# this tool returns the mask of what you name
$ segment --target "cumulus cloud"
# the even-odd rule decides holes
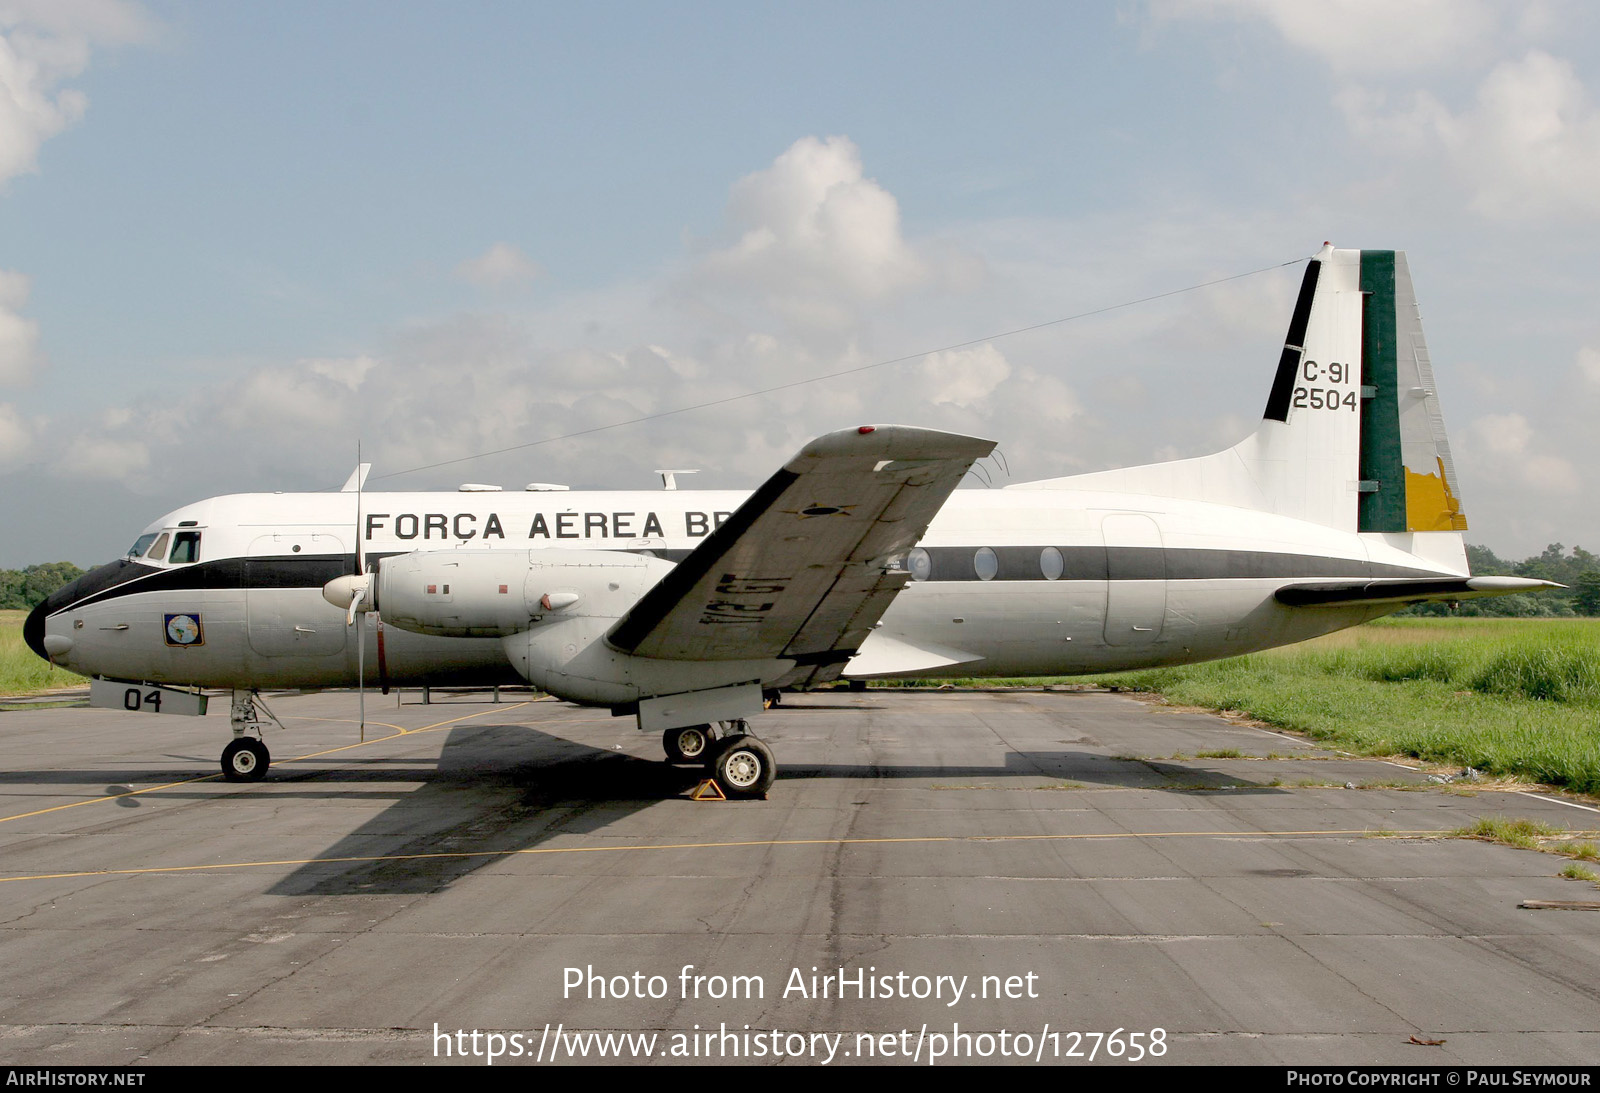
[[[150,443],[136,435],[143,430],[126,428],[127,422],[114,423],[103,419],[100,425],[56,440],[56,453],[51,463],[51,469],[62,477],[123,482],[147,472],[151,462]]]
[[[17,272],[0,270],[0,384],[18,384],[31,377],[40,362],[38,323],[20,314],[29,296],[31,281],[26,275]]]
[[[1328,63],[1339,84],[1332,98],[1354,135],[1406,165],[1408,181],[1434,198],[1439,190],[1462,190],[1473,211],[1505,222],[1554,221],[1569,215],[1600,216],[1600,192],[1590,183],[1600,169],[1600,113],[1571,62],[1528,44],[1529,39],[1553,37],[1558,28],[1541,7],[1496,5],[1477,0],[1324,0],[1318,4],[1284,0],[1165,0],[1151,8],[1158,23],[1186,19],[1257,21],[1271,27],[1285,42]],[[1454,96],[1443,89],[1479,72],[1470,101],[1452,102]]]
[[[937,352],[924,357],[922,386],[925,397],[936,404],[948,404],[987,413],[993,393],[1013,372],[1003,355],[991,345],[986,344],[972,348]]]
[[[1532,425],[1523,414],[1513,413],[1485,415],[1474,420],[1469,427],[1469,442],[1493,459],[1474,459],[1484,473],[1498,483],[1515,483],[1541,493],[1552,494],[1573,494],[1580,491],[1582,483],[1574,465],[1568,459],[1538,451],[1534,443],[1535,433]]]
[[[843,328],[858,320],[861,304],[877,304],[918,284],[929,274],[924,261],[902,235],[898,201],[875,180],[865,177],[859,148],[845,136],[799,139],[767,168],[746,176],[733,186],[727,212],[739,235],[736,242],[705,257],[698,272],[701,280],[720,288],[752,289],[789,322],[800,327]]]
[[[484,288],[494,288],[535,279],[543,275],[543,269],[512,244],[498,241],[482,254],[459,264],[455,270],[457,277]]]
[[[1600,349],[1586,346],[1579,349],[1576,365],[1580,377],[1587,385],[1594,387],[1600,387]]]
[[[1397,97],[1367,88],[1346,88],[1335,98],[1355,133],[1419,164],[1442,154],[1454,177],[1467,187],[1473,209],[1491,218],[1507,221],[1549,220],[1574,214],[1593,216],[1600,213],[1600,193],[1591,183],[1600,171],[1600,113],[1569,61],[1532,49],[1522,59],[1498,63],[1478,87],[1475,105],[1455,112],[1425,89]]]
[[[1480,0],[1409,0],[1403,4],[1387,0],[1319,0],[1309,3],[1298,0],[1158,0],[1150,9],[1157,20],[1261,18],[1291,44],[1317,56],[1337,70],[1364,74],[1393,72],[1460,64],[1464,58],[1480,54],[1488,47],[1499,22],[1494,8]]]
[[[516,485],[529,481],[567,482],[579,488],[653,488],[655,467],[701,468],[695,487],[750,487],[820,432],[887,420],[996,436],[1042,476],[1073,469],[1064,449],[1093,442],[1062,427],[1082,413],[1072,388],[1042,365],[1037,343],[1015,357],[985,343],[800,386],[794,381],[863,368],[948,339],[930,332],[930,315],[946,323],[951,301],[990,286],[926,274],[939,263],[901,232],[894,196],[864,175],[855,145],[836,139],[800,141],[771,166],[736,183],[729,198],[729,218],[743,229],[725,248],[688,257],[684,269],[661,278],[442,317],[371,334],[363,353],[273,361],[214,382],[155,394],[121,415],[51,424],[75,452],[63,475],[110,479],[137,492],[175,489],[173,468],[182,467],[182,499],[220,492],[336,486],[349,474],[357,439],[375,467],[371,488],[434,488],[467,479]],[[783,303],[837,307],[837,323],[825,333],[781,321]],[[443,464],[391,482],[394,471]],[[505,454],[457,464],[462,457],[504,450]],[[773,394],[742,398],[747,392],[781,387]],[[875,330],[889,351],[873,347]]]
[[[0,472],[10,471],[25,463],[34,441],[34,431],[30,423],[10,404],[0,404]]]
[[[89,104],[85,94],[61,84],[83,73],[94,47],[127,44],[145,39],[154,26],[139,6],[120,0],[3,0],[0,4],[0,182],[37,168],[37,152],[44,141],[82,118]]]

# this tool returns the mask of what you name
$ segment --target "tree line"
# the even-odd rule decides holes
[[[29,566],[21,570],[0,569],[0,609],[19,609],[30,610],[57,589],[83,574],[84,570],[69,562],[62,561]]]
[[[1439,603],[1420,604],[1407,609],[1403,614],[1493,617],[1560,617],[1600,615],[1600,557],[1576,545],[1569,553],[1562,543],[1552,543],[1540,554],[1517,561],[1503,560],[1487,547],[1468,544],[1466,548],[1471,573],[1475,576],[1491,575],[1514,576],[1552,581],[1568,587],[1540,592],[1461,601],[1456,607]]]

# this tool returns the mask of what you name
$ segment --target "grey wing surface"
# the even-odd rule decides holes
[[[693,660],[792,658],[800,665],[833,666],[828,678],[859,648],[910,574],[889,562],[913,547],[972,464],[995,448],[992,441],[906,426],[876,426],[831,433],[809,442],[682,562],[635,604],[606,637],[613,648],[642,657]]]

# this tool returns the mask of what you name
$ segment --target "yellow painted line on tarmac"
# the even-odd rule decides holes
[[[1318,836],[1365,836],[1373,834],[1372,828],[1341,830],[1271,831],[1148,832],[1006,835],[971,835],[825,839],[786,839],[631,845],[596,845],[572,847],[543,847],[501,850],[437,852],[384,855],[317,857],[301,859],[260,860],[180,866],[125,868],[0,877],[0,883],[107,876],[128,876],[322,864],[350,864],[508,857],[522,855],[555,855],[623,852],[648,852],[766,847],[837,846],[947,843],[1194,838],[1284,838]],[[1447,835],[1444,829],[1382,832],[1387,837],[1423,837]]]
[[[366,746],[373,743],[383,742],[442,728],[476,717],[498,712],[508,713],[530,703],[524,702],[508,706],[504,706],[497,710],[484,710],[410,730],[398,728],[395,734],[370,741],[363,741],[327,749],[295,757],[287,762],[296,762],[338,753],[343,751]]]
[[[163,791],[220,779],[222,775],[218,772],[212,774],[120,793],[100,796],[16,814],[0,817],[0,823],[136,796]],[[516,705],[481,711],[409,730],[386,724],[397,731],[387,736],[302,755],[278,762],[285,764],[302,761],[356,748],[367,746],[446,727],[471,718],[498,712],[509,712],[538,699]],[[290,720],[350,720],[344,719],[299,718],[290,716]]]

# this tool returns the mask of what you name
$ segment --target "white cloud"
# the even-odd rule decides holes
[[[83,74],[94,47],[138,42],[150,34],[154,25],[137,5],[117,0],[3,0],[0,4],[0,182],[37,168],[37,152],[44,141],[82,118],[89,104],[86,96],[76,89],[61,87],[62,82]]]
[[[23,317],[20,313],[27,303],[31,282],[27,276],[17,272],[0,270],[0,384],[17,384],[29,379],[40,364],[39,339],[39,327],[36,321]]]
[[[34,431],[30,423],[20,415],[14,407],[8,404],[0,404],[0,472],[10,471],[24,464],[33,445]]]
[[[65,477],[98,480],[125,481],[138,476],[147,470],[151,461],[150,445],[141,439],[86,433],[59,443],[59,455],[51,464],[53,470]]]
[[[1523,414],[1514,413],[1483,415],[1472,422],[1468,431],[1470,442],[1495,458],[1483,459],[1480,454],[1473,462],[1495,484],[1514,483],[1545,494],[1576,494],[1582,489],[1582,482],[1574,465],[1567,459],[1538,451],[1534,446],[1535,429]]]
[[[1590,386],[1600,387],[1600,349],[1586,346],[1579,349],[1577,357],[1576,366],[1581,379]]]
[[[1473,107],[1454,113],[1429,91],[1414,91],[1395,107],[1384,93],[1362,88],[1345,88],[1336,98],[1354,133],[1422,168],[1442,158],[1449,176],[1467,189],[1472,208],[1493,219],[1512,222],[1551,220],[1571,215],[1600,216],[1600,192],[1591,182],[1600,175],[1600,112],[1570,62],[1533,49],[1519,60],[1500,62],[1480,84]]]
[[[986,344],[972,348],[937,352],[924,357],[922,368],[922,394],[934,403],[957,406],[985,413],[990,409],[989,400],[996,390],[1012,373],[1011,367],[1002,354],[991,345]]]
[[[1150,9],[1157,20],[1259,18],[1273,27],[1287,42],[1317,56],[1337,70],[1353,73],[1411,72],[1423,68],[1457,64],[1489,47],[1499,21],[1495,8],[1479,0],[1317,0],[1155,0]]]
[[[789,323],[801,328],[840,330],[858,321],[861,304],[877,304],[924,281],[929,267],[901,235],[898,201],[876,181],[865,177],[859,150],[847,137],[799,139],[767,168],[747,176],[733,186],[728,207],[729,218],[740,233],[737,242],[704,258],[698,279],[720,289],[754,290]]]
[[[1477,167],[1475,206],[1486,214],[1510,221],[1571,213],[1600,214],[1600,193],[1594,183],[1600,176],[1600,115],[1569,62],[1534,49],[1520,61],[1500,63],[1479,88],[1477,108],[1440,127],[1440,137],[1462,167]]]
[[[535,279],[543,275],[543,269],[515,246],[506,242],[497,242],[480,256],[460,263],[456,268],[456,276],[484,288],[492,288]]]
[[[1489,218],[1509,222],[1553,222],[1564,216],[1600,217],[1600,190],[1591,181],[1600,175],[1600,113],[1571,62],[1525,43],[1557,34],[1557,25],[1545,7],[1489,4],[1478,0],[1319,0],[1167,0],[1151,8],[1158,21],[1197,18],[1264,22],[1293,46],[1326,60],[1340,84],[1332,97],[1354,135],[1407,166],[1402,177],[1432,202],[1440,191],[1461,190],[1473,210]],[[1470,102],[1453,106],[1447,86],[1488,67]]]
[[[309,358],[300,362],[314,374],[342,385],[353,391],[358,390],[366,376],[379,363],[375,358],[365,355],[349,358]]]

